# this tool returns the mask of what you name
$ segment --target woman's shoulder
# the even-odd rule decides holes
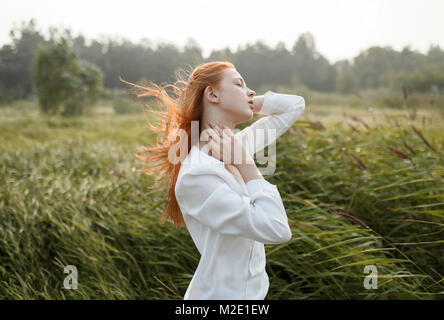
[[[187,172],[198,172],[203,169],[217,171],[225,168],[225,164],[217,159],[209,155],[203,151],[199,149],[196,145],[193,145],[190,150],[187,156],[182,163],[179,174]]]
[[[209,188],[214,187],[214,184],[223,183],[228,183],[231,185],[231,179],[233,178],[226,168],[224,163],[209,155],[196,147],[192,147],[188,155],[184,160],[181,165],[176,182],[176,190],[183,187],[189,187],[190,185],[197,186],[200,188]]]

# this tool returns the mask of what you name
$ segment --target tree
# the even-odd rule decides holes
[[[12,44],[5,45],[0,50],[0,100],[4,102],[10,102],[11,100],[29,97],[32,92],[31,75],[33,54],[35,49],[39,43],[46,43],[43,37],[36,28],[35,20],[31,19],[28,23],[22,23],[21,26],[13,29],[9,33],[12,40]]]
[[[348,94],[352,92],[356,88],[356,84],[354,79],[352,70],[350,64],[348,60],[341,60],[336,62],[334,66],[337,72],[336,82],[335,85],[335,90],[343,94]]]
[[[79,115],[83,113],[85,107],[93,103],[103,92],[102,84],[103,78],[103,74],[99,68],[90,63],[80,60],[75,51],[70,48],[65,38],[63,38],[58,42],[50,47],[39,45],[35,52],[33,70],[33,85],[42,111],[49,114],[60,114],[66,116],[70,116]]]
[[[308,32],[301,34],[297,41],[292,48],[292,52],[295,71],[305,86],[313,90],[324,91],[333,91],[336,77],[336,71],[333,66],[331,66],[328,60],[317,51],[315,41],[313,35]]]
[[[184,47],[183,52],[177,59],[176,64],[179,67],[189,66],[188,65],[194,66],[203,62],[202,49],[198,43],[193,38],[189,37]]]

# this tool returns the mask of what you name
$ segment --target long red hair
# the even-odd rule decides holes
[[[156,181],[166,180],[168,190],[167,197],[167,203],[160,223],[164,224],[170,218],[176,228],[184,225],[183,217],[175,195],[175,186],[182,161],[186,158],[186,154],[179,154],[180,161],[174,165],[169,159],[169,148],[179,142],[168,139],[171,132],[176,129],[183,129],[187,134],[187,138],[179,143],[187,143],[187,154],[191,147],[191,121],[199,121],[200,125],[203,106],[202,95],[207,86],[218,86],[223,77],[223,70],[229,68],[235,69],[234,65],[227,61],[217,61],[201,64],[194,68],[185,82],[177,72],[176,74],[177,80],[174,84],[167,84],[160,87],[151,81],[145,86],[134,84],[118,78],[123,82],[133,86],[137,98],[149,96],[153,96],[166,107],[167,111],[147,110],[161,117],[157,127],[148,122],[149,127],[158,134],[156,138],[156,145],[152,147],[142,146],[143,150],[149,152],[144,155],[133,154],[145,162],[144,168],[139,171],[153,177]],[[169,87],[173,88],[177,98],[172,97],[165,91]],[[177,83],[184,85],[183,90],[178,87]]]

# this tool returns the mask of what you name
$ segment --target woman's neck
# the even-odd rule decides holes
[[[206,111],[205,107],[203,112],[202,112],[200,125],[201,129],[199,130],[204,130],[204,129],[209,127],[209,123],[213,123],[220,126],[223,129],[224,126],[233,130],[236,124],[233,120],[229,118],[226,114],[217,109],[209,110],[212,112],[206,112]]]
[[[202,148],[208,141],[201,140],[201,134],[206,128],[210,128],[209,124],[212,123],[217,125],[223,130],[224,128],[233,131],[236,125],[236,123],[231,119],[223,112],[219,109],[213,108],[209,111],[207,106],[203,111],[200,118],[199,127],[199,148]]]
[[[204,145],[208,144],[208,140],[203,140],[202,133],[206,128],[211,128],[208,124],[213,123],[217,125],[218,125],[223,131],[225,126],[225,130],[230,129],[232,132],[234,128],[234,124],[230,122],[226,121],[225,122],[220,119],[216,119],[206,118],[206,119],[202,117],[202,119],[199,124],[199,149],[202,149]]]

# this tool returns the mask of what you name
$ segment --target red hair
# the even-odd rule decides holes
[[[167,204],[160,224],[164,224],[170,218],[176,228],[184,225],[183,217],[175,195],[175,186],[182,161],[186,158],[186,154],[179,154],[180,161],[175,164],[168,159],[170,147],[177,144],[177,141],[169,141],[168,137],[173,130],[180,129],[184,130],[187,134],[188,139],[181,139],[180,143],[187,143],[186,149],[188,154],[191,147],[191,121],[199,121],[200,125],[203,106],[203,102],[202,98],[204,91],[207,86],[218,86],[223,77],[223,70],[229,68],[235,69],[235,67],[231,62],[225,61],[216,61],[198,65],[184,82],[178,75],[178,79],[174,84],[170,84],[160,87],[151,81],[148,86],[137,85],[126,81],[118,77],[122,81],[135,87],[137,98],[148,96],[154,96],[166,106],[167,112],[161,111],[147,110],[161,116],[161,121],[157,127],[148,123],[149,127],[157,133],[164,134],[156,136],[156,145],[153,147],[147,147],[143,146],[143,150],[149,153],[144,155],[133,154],[138,158],[145,162],[145,167],[141,170],[137,170],[153,177],[157,181],[162,179],[166,180],[168,189],[167,198]],[[173,88],[177,98],[171,98],[164,89],[168,87]],[[178,82],[185,85],[183,91],[176,85]]]

